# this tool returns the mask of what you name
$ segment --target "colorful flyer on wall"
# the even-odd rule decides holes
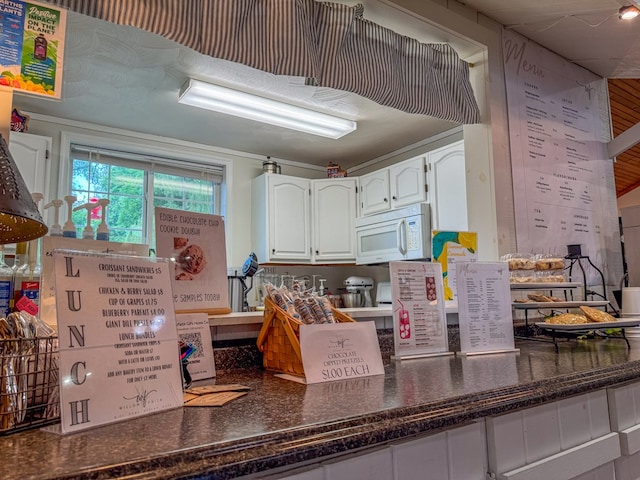
[[[157,256],[173,260],[172,280],[175,308],[178,313],[198,313],[221,314],[230,312],[228,295],[227,269],[224,218],[217,215],[203,214],[163,208],[155,208],[156,250]]]
[[[62,78],[64,57],[64,48],[66,25],[66,10],[42,3],[13,0],[0,0],[0,84],[28,93],[61,99]]]
[[[518,351],[514,346],[514,335],[512,315],[508,265],[504,262],[470,262],[456,264],[458,284],[458,311],[460,335],[461,352],[468,355],[475,354],[500,353],[508,351]]]
[[[182,406],[183,402],[181,368],[168,261],[145,258],[95,254],[73,251],[55,250],[53,255],[58,326],[60,339],[59,350],[61,433],[68,433]]]
[[[412,358],[434,355],[453,354],[448,351],[448,338],[441,266],[439,263],[399,261],[400,262],[389,262],[392,294],[392,309],[394,332],[395,359]]]
[[[477,260],[477,232],[444,231],[433,231],[432,238],[432,261],[440,264],[442,269],[445,301],[457,301],[456,284],[456,272],[455,263],[460,262],[467,262]]]

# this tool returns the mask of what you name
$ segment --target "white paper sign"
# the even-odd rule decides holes
[[[182,406],[182,382],[178,348],[178,338],[174,314],[168,262],[130,257],[84,254],[77,252],[54,251],[53,255],[60,348],[60,361],[61,427],[63,434]]]
[[[180,313],[189,313],[204,312],[212,314],[230,313],[228,291],[224,219],[220,216],[196,213],[156,207],[155,212],[156,236],[156,252],[158,257],[174,259],[174,269],[171,276],[174,296],[175,310]]]
[[[300,346],[302,354],[302,361],[307,384],[378,375],[384,375],[384,370],[376,330],[374,322],[301,325],[300,330]]]
[[[392,309],[394,329],[394,336],[395,358],[423,356],[437,354],[448,354],[448,338],[446,320],[445,300],[441,265],[436,262],[389,262],[392,291]]]
[[[207,314],[203,313],[194,313],[192,314],[180,314],[176,315],[176,321],[179,338],[182,342],[193,345],[195,352],[188,359],[188,364],[187,369],[193,381],[198,380],[211,378],[216,376],[211,334],[209,322]]]
[[[491,353],[514,350],[514,337],[508,267],[505,262],[488,263],[482,262],[456,263],[457,272],[458,298],[458,311],[461,349],[462,353]]]

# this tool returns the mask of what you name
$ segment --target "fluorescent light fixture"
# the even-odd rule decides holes
[[[178,101],[185,104],[261,122],[316,135],[337,139],[357,129],[356,122],[255,95],[220,86],[191,79],[181,89]]]
[[[640,14],[640,9],[634,5],[627,5],[620,8],[618,14],[619,14],[619,18],[622,19],[627,20],[635,18]]]

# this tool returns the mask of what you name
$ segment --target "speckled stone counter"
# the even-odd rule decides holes
[[[222,407],[181,408],[61,437],[38,429],[0,438],[1,478],[75,479],[80,478],[203,478],[228,479],[317,460],[326,457],[463,424],[474,419],[503,413],[640,378],[640,342],[633,342],[630,351],[620,339],[561,342],[558,354],[550,343],[517,341],[520,352],[469,357],[455,356],[425,358],[386,364],[385,375],[308,386],[278,378],[259,369],[219,373],[215,383],[242,383],[252,388],[249,394]]]

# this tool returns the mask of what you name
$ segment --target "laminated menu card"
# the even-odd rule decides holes
[[[514,348],[514,338],[508,266],[505,262],[471,262],[456,264],[456,268],[458,291],[458,310],[461,350],[462,354],[480,354],[495,353],[518,350]]]
[[[68,433],[182,406],[182,379],[168,262],[143,258],[57,250],[53,254],[59,340],[60,404],[62,433]]]

